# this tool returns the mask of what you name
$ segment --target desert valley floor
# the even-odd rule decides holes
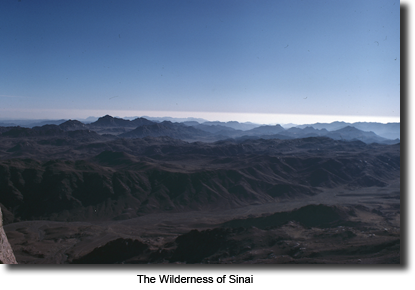
[[[394,264],[400,262],[399,192],[399,187],[395,186],[379,192],[377,188],[368,191],[327,191],[315,198],[298,201],[244,207],[233,210],[209,211],[193,211],[182,213],[151,214],[123,221],[103,222],[75,222],[29,221],[14,223],[6,226],[7,234],[15,252],[18,262],[23,263],[165,263],[304,263],[337,263]],[[291,216],[279,218],[278,214],[294,208],[301,208]],[[312,221],[313,216],[317,216],[322,220]],[[392,202],[390,196],[390,192],[394,193]],[[360,202],[356,203],[357,195]]]

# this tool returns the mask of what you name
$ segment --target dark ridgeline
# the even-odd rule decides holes
[[[155,123],[144,118],[137,118],[133,120],[127,120],[120,118],[113,117],[108,115],[103,116],[105,117],[101,117],[96,121],[94,122],[89,124],[89,127],[137,127],[145,125],[150,125]]]

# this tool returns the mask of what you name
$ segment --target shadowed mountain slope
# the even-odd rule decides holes
[[[335,206],[329,206],[320,204],[318,205],[308,205],[299,209],[296,209],[289,212],[280,212],[264,217],[241,219],[232,220],[221,225],[224,227],[230,227],[234,228],[243,227],[250,227],[254,226],[258,228],[263,229],[278,227],[293,221],[300,223],[302,226],[310,228],[314,227],[323,228],[350,225],[354,224],[348,218],[355,215],[354,210],[343,207]]]

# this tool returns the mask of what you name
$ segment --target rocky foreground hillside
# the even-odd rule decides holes
[[[0,264],[17,264],[16,259],[13,252],[3,228],[2,213],[0,208]]]

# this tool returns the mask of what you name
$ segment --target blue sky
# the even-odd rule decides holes
[[[207,0],[100,1],[16,1],[0,1],[0,118],[78,118],[108,114],[123,116],[141,115],[240,119],[247,120],[267,116],[270,121],[279,116],[339,116],[351,116],[357,120],[379,119],[399,121],[400,107],[399,1],[344,1]]]

